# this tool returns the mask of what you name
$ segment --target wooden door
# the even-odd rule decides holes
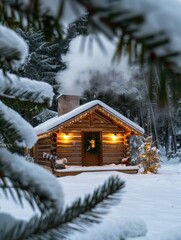
[[[98,132],[84,132],[82,138],[82,146],[83,150],[82,159],[82,165],[85,166],[96,166],[101,165],[101,159],[100,161],[101,153],[101,148],[100,133]]]

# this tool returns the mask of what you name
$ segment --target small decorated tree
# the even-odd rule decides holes
[[[143,142],[142,146],[139,149],[140,153],[141,152],[139,156],[139,162],[138,166],[141,167],[145,168],[144,169],[143,173],[147,174],[148,173],[158,173],[158,168],[161,167],[160,162],[161,161],[159,155],[159,150],[155,147],[153,147],[152,137],[150,136],[146,137],[148,138],[142,138]]]

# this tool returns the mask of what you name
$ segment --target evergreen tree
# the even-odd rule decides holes
[[[147,174],[148,173],[152,173],[156,174],[158,172],[158,168],[161,166],[160,163],[159,150],[155,147],[153,147],[152,137],[150,136],[146,138],[141,137],[143,142],[139,149],[140,153],[141,152],[138,157],[139,158],[138,165],[144,169],[143,173]]]
[[[175,125],[176,125],[175,129],[177,142],[178,148],[179,151],[181,147],[181,101],[179,101],[179,105],[175,112],[175,116],[174,114],[175,120]]]
[[[31,79],[35,79],[41,81],[49,83],[53,88],[55,95],[53,102],[52,109],[52,110],[56,111],[57,110],[56,106],[56,98],[58,94],[58,90],[59,86],[56,82],[56,75],[59,71],[63,71],[66,67],[65,63],[62,60],[61,56],[61,52],[62,46],[58,43],[54,43],[46,42],[45,38],[42,32],[35,32],[32,28],[28,31],[22,31],[20,28],[18,31],[28,44],[29,46],[30,52],[26,59],[24,64],[19,68],[18,73],[20,76],[27,77]]]
[[[60,43],[61,47],[61,54],[67,54],[69,50],[70,42],[75,38],[80,35],[88,35],[88,20],[87,15],[83,15],[72,23],[69,24],[68,27],[66,36],[64,40]]]

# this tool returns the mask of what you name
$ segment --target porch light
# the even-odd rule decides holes
[[[67,139],[69,138],[69,134],[68,136],[69,133],[65,133],[64,138]]]
[[[115,140],[116,140],[118,136],[117,135],[115,132],[112,136],[112,139]]]

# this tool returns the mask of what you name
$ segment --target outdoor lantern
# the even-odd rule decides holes
[[[64,138],[67,139],[69,138],[68,132],[67,134],[66,132]]]
[[[115,140],[116,140],[118,136],[117,135],[115,132],[112,136],[112,139]]]

